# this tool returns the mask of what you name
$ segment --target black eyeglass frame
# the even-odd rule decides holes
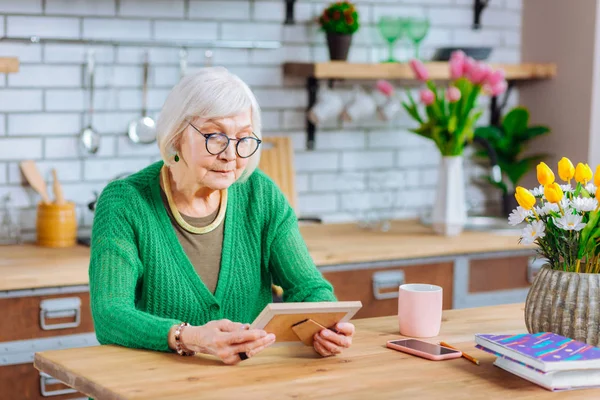
[[[200,134],[205,137],[205,147],[208,153],[212,155],[218,155],[224,152],[228,148],[231,141],[236,141],[235,150],[238,157],[243,158],[249,158],[257,152],[262,142],[256,135],[253,131],[252,134],[255,137],[248,136],[238,139],[233,139],[229,138],[226,134],[221,132],[211,133],[204,133],[202,132],[190,122],[187,123]],[[227,139],[227,143],[225,147],[220,152],[216,153],[212,153],[208,148],[208,140],[212,137],[218,135]],[[239,143],[243,140],[249,140],[247,139],[255,140],[257,143],[256,149],[248,156],[241,156],[238,150]]]

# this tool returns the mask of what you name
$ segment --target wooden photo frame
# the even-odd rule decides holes
[[[363,305],[360,301],[342,301],[340,302],[272,303],[267,305],[251,325],[251,329],[263,329],[269,333],[275,333],[277,343],[301,342],[312,347],[312,339],[315,333],[326,328],[333,328],[337,323],[349,321]]]

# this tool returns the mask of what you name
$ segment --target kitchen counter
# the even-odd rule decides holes
[[[502,235],[484,232],[465,232],[455,237],[446,237],[433,234],[430,228],[413,221],[394,221],[390,232],[381,232],[359,229],[356,224],[320,224],[302,225],[300,229],[316,265],[321,268],[358,263],[386,261],[418,260],[438,257],[500,252],[517,252],[532,251],[534,247],[518,245],[518,237],[514,235]],[[43,288],[47,287],[88,285],[89,248],[84,246],[62,249],[52,249],[39,247],[32,244],[0,246],[0,291]]]
[[[600,397],[600,390],[582,390],[560,393],[553,393],[492,365],[495,356],[474,348],[474,333],[514,334],[526,332],[522,303],[491,307],[444,311],[440,336],[425,340],[434,343],[444,340],[480,360],[480,366],[476,365],[463,358],[438,362],[426,360],[386,348],[386,341],[399,338],[397,316],[354,320],[356,331],[352,347],[336,357],[320,358],[309,346],[272,346],[254,357],[235,366],[226,366],[211,356],[182,357],[175,354],[131,349],[113,345],[40,352],[35,355],[35,367],[87,395],[100,399],[195,399],[201,394],[216,399],[243,398],[294,398],[363,399],[367,398],[472,399],[556,399],[591,399]]]

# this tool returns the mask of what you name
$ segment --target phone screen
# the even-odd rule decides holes
[[[419,351],[427,353],[434,355],[443,355],[447,354],[456,353],[456,351],[451,349],[445,348],[439,345],[421,341],[413,339],[402,340],[392,341],[391,343]]]

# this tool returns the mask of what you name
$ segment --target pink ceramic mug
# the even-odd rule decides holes
[[[442,312],[443,292],[442,287],[428,284],[404,284],[399,287],[398,304],[398,310],[399,330],[401,335],[412,337],[419,337],[424,338],[438,336],[441,325]]]

